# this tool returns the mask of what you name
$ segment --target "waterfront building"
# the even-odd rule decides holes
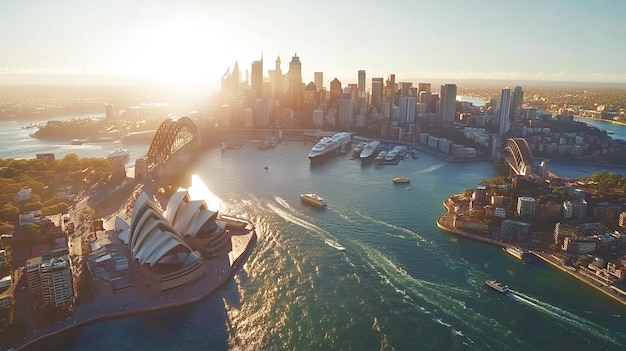
[[[289,80],[289,106],[293,109],[297,111],[301,110],[302,98],[302,82],[301,67],[301,63],[297,54],[294,54],[290,63],[289,64],[289,70],[288,74]]]
[[[74,302],[74,295],[72,275],[71,262],[68,255],[53,257],[43,261],[40,266],[41,296],[44,305],[50,305],[59,308],[63,308],[67,307]]]
[[[510,122],[509,117],[510,111],[511,95],[510,89],[504,88],[501,95],[499,113],[499,131],[498,135],[502,137],[506,135],[510,128]]]
[[[438,117],[439,122],[444,122],[452,123],[455,121],[456,111],[456,104],[457,86],[454,84],[445,84],[441,85],[439,106]]]
[[[575,226],[564,223],[558,222],[555,224],[554,233],[554,243],[558,244],[562,243],[565,237],[576,237],[577,235],[577,231]]]
[[[312,112],[312,123],[314,127],[318,128],[322,128],[324,124],[324,113],[321,109],[317,109]]]
[[[317,89],[323,89],[323,72],[314,72],[314,82]]]
[[[626,212],[621,212],[619,216],[618,225],[622,228],[626,228]]]
[[[562,250],[570,253],[579,254],[585,254],[594,252],[596,249],[596,241],[589,239],[577,239],[570,237],[565,237],[563,243]]]
[[[263,57],[257,61],[253,61],[251,67],[251,87],[256,93],[256,98],[263,98],[264,94],[263,93]]]
[[[339,100],[339,125],[343,127],[349,127],[352,122],[354,115],[354,110],[353,112],[354,105],[350,95],[348,94],[343,94]]]
[[[507,219],[503,219],[501,226],[501,235],[519,240],[528,240],[530,233],[530,224],[525,222],[518,221]]]
[[[482,185],[477,187],[473,191],[471,199],[477,201],[482,202],[480,203],[485,202],[485,201],[487,194],[487,190],[486,186]]]
[[[534,198],[530,197],[518,197],[517,206],[517,214],[522,217],[527,216],[532,216],[536,215],[538,207],[538,203]]]
[[[255,109],[255,120],[254,127],[265,127],[269,126],[270,122],[270,117],[272,110],[272,101],[267,98],[261,98],[257,99]]]

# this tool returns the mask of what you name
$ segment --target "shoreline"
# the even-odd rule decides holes
[[[626,296],[620,296],[608,285],[603,285],[592,277],[582,274],[577,271],[571,271],[567,269],[559,262],[554,259],[548,254],[534,250],[526,249],[526,250],[558,270],[571,276],[609,297],[625,306],[626,306]],[[451,225],[454,213],[449,203],[451,196],[445,200],[443,204],[446,209],[446,213],[438,218],[436,222],[437,226],[440,230],[472,240],[481,242],[504,248],[509,244],[473,234],[461,229],[456,228]]]
[[[245,234],[230,234],[230,240],[234,249],[221,257],[203,261],[204,275],[189,285],[177,288],[170,292],[160,293],[160,301],[157,296],[153,297],[134,296],[136,299],[124,300],[124,303],[110,306],[99,307],[99,311],[92,313],[100,304],[95,300],[77,307],[70,317],[64,320],[57,320],[55,325],[50,324],[48,328],[52,330],[41,331],[41,335],[32,335],[32,331],[21,341],[8,346],[7,350],[21,350],[55,335],[96,322],[150,312],[161,311],[173,308],[194,304],[209,297],[217,292],[230,282],[237,272],[243,267],[242,261],[250,254],[250,250],[257,240],[256,227]],[[231,264],[229,257],[235,257]],[[225,275],[219,275],[220,268]],[[128,306],[134,305],[141,305],[134,308]],[[34,333],[39,334],[36,328]],[[57,325],[63,321],[63,325]]]

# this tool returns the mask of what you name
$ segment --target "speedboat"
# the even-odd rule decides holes
[[[306,194],[301,194],[300,197],[302,202],[321,208],[323,208],[327,205],[324,199],[318,195],[314,193],[308,193]]]
[[[328,245],[338,250],[343,251],[345,250],[345,247],[344,247],[335,241],[328,239],[326,239],[325,242]]]

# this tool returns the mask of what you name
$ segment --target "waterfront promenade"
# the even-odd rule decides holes
[[[584,268],[576,269],[570,266],[565,266],[562,261],[555,258],[552,254],[541,251],[526,249],[531,253],[543,261],[549,264],[558,270],[571,276],[601,292],[626,306],[626,292],[618,288],[607,284],[594,276],[592,272],[587,272],[590,270]],[[455,204],[452,199],[454,195],[444,201],[444,205],[447,213],[437,219],[437,226],[442,230],[451,233],[473,240],[479,241],[501,247],[506,247],[509,243],[497,239],[488,237],[488,233],[477,234],[460,228],[453,227],[453,219],[455,215]]]

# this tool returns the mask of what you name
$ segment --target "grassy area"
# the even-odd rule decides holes
[[[113,207],[118,207],[129,199],[134,191],[135,185],[134,183],[128,183],[123,187],[108,195],[102,200],[97,203],[94,207],[95,212],[99,216],[104,211]]]

